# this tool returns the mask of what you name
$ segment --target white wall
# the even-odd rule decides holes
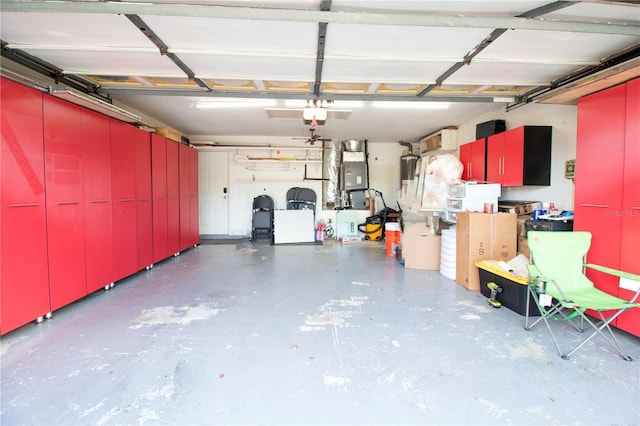
[[[293,187],[302,187],[314,189],[318,198],[318,206],[322,201],[322,181],[304,181],[305,171],[304,164],[283,161],[282,164],[276,163],[254,163],[238,162],[234,160],[235,153],[231,151],[229,163],[229,235],[243,235],[247,236],[251,234],[252,208],[253,199],[259,195],[266,194],[273,198],[276,209],[286,209],[286,192]],[[321,178],[321,164],[307,164],[307,177]]]
[[[504,119],[508,129],[524,125],[552,125],[552,155],[551,186],[504,188],[502,199],[553,202],[558,209],[573,210],[574,187],[572,182],[564,178],[564,164],[566,160],[575,159],[576,145],[576,130],[577,108],[573,106],[532,104],[507,112],[500,108],[477,117],[458,127],[458,140],[460,145],[475,140],[476,124],[495,119]],[[304,180],[305,168],[303,164],[254,163],[239,163],[234,160],[235,152],[230,148],[229,163],[229,235],[250,235],[253,197],[263,194],[270,195],[274,200],[276,209],[286,209],[286,191],[292,187],[306,187],[314,189],[318,197],[316,220],[326,222],[330,217],[335,225],[336,210],[322,210],[322,182],[318,180]],[[407,148],[394,141],[383,143],[368,143],[370,187],[382,192],[387,207],[396,209],[400,186],[400,157],[407,152]],[[307,177],[321,178],[321,165],[311,164],[307,166]],[[368,210],[357,210],[361,224],[370,213]],[[376,211],[380,211],[383,207],[381,200],[378,196]]]
[[[322,221],[327,223],[330,218],[335,225],[336,210],[322,210],[322,180],[305,180],[305,164],[285,162],[280,163],[240,162],[233,160],[237,152],[229,148],[229,235],[251,235],[252,199],[263,193],[274,198],[275,209],[286,209],[286,192],[293,187],[304,187],[314,189],[318,198],[316,214],[316,222]],[[400,157],[406,149],[397,143],[368,143],[370,187],[382,192],[387,207],[398,209],[396,202],[400,184]],[[318,179],[322,177],[321,164],[307,164],[307,178]],[[358,210],[357,213],[361,224],[370,214],[369,210]],[[376,212],[383,208],[382,199],[377,197]]]
[[[459,127],[458,134],[459,144],[464,144],[475,140],[475,134],[476,124],[495,119],[505,119],[507,130],[524,125],[552,125],[551,185],[547,187],[541,186],[503,188],[501,199],[510,200],[525,200],[551,202],[559,209],[566,210],[573,210],[574,188],[572,181],[564,178],[564,169],[565,161],[575,159],[576,155],[577,111],[577,106],[530,104],[508,112],[501,109],[479,116]]]

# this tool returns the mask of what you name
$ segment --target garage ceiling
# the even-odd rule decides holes
[[[309,99],[329,101],[329,119],[316,130],[325,138],[395,142],[399,140],[414,141],[443,127],[459,125],[487,111],[512,109],[530,102],[573,103],[580,96],[640,75],[640,4],[636,1],[381,1],[335,0],[206,1],[193,0],[183,3],[128,1],[1,1],[2,73],[9,78],[38,80],[43,88],[64,86],[83,91],[141,115],[145,124],[163,123],[194,139],[223,143],[264,141],[289,144],[293,137],[307,136],[309,127],[303,123],[301,109]]]

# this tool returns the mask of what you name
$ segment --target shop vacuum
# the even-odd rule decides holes
[[[402,211],[398,205],[399,210],[397,210],[387,207],[381,192],[374,189],[369,189],[370,194],[373,193],[380,196],[383,204],[384,208],[374,215],[367,217],[364,223],[358,225],[358,230],[365,234],[364,239],[378,241],[384,239],[384,234],[385,224],[388,222],[397,222],[401,215]]]

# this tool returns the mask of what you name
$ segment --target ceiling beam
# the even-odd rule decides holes
[[[312,96],[311,92],[267,92],[224,90],[218,90],[211,92],[198,89],[145,88],[123,87],[101,87],[101,93],[112,95],[143,95],[166,96],[179,96],[209,98],[243,98],[266,99],[296,99],[307,100]],[[387,94],[375,94],[325,93],[316,98],[321,100],[376,101],[425,102],[475,102],[480,103],[495,102],[494,96],[455,96],[437,95],[417,97],[412,95],[402,94],[397,95]]]
[[[211,90],[210,86],[200,79],[195,77],[194,73],[175,53],[171,53],[168,46],[164,42],[138,15],[126,15],[130,22],[134,24],[159,50],[160,54],[167,57],[180,69],[186,74],[189,80],[194,81],[200,86],[208,90]]]
[[[320,89],[322,82],[322,74],[324,62],[327,29],[328,23],[324,22],[320,22],[318,25],[318,32],[317,47],[316,62],[315,77],[313,89],[313,93],[316,98],[320,95]],[[321,11],[329,11],[333,0],[321,0]]]
[[[436,79],[436,83],[427,86],[416,96],[423,96],[432,90],[442,85],[444,81],[460,69],[464,65],[469,65],[474,58],[494,41],[508,30],[505,28],[496,28],[484,39],[469,52],[464,57],[462,61],[456,63]],[[571,1],[556,1],[528,11],[516,16],[519,18],[534,18],[566,7],[574,3]]]
[[[187,17],[294,22],[303,22],[411,26],[474,28],[498,28],[611,34],[640,36],[640,25],[575,21],[543,20],[530,18],[439,15],[417,13],[413,14],[390,14],[341,12],[264,8],[236,7],[202,5],[105,2],[85,2],[81,1],[63,2],[50,2],[37,0],[26,2],[24,1],[0,1],[1,12],[80,13],[172,16]]]

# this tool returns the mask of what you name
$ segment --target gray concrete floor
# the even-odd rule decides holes
[[[627,425],[640,423],[640,339],[621,332],[617,333],[633,362],[624,362],[597,337],[566,361],[559,358],[544,326],[525,332],[521,316],[505,308],[492,309],[478,292],[470,292],[437,273],[406,269],[394,259],[385,256],[383,243],[283,246],[244,242],[222,245],[200,245],[121,282],[108,292],[101,291],[54,313],[53,318],[39,325],[29,324],[1,338],[1,424],[27,424],[300,424],[446,424]],[[568,346],[577,337],[568,331],[560,336]]]

